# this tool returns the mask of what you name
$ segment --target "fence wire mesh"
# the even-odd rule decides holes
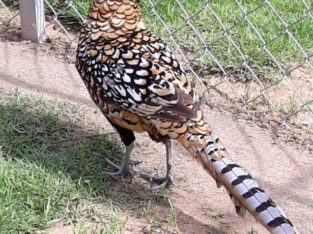
[[[223,1],[211,0],[188,1],[184,0],[146,0],[141,2],[146,23],[152,31],[159,35],[170,44],[183,64],[185,69],[194,80],[196,87],[203,92],[203,97],[210,101],[227,102],[246,110],[250,110],[270,114],[284,123],[291,122],[302,125],[313,126],[313,4],[312,0],[295,0],[291,1],[275,0],[256,1],[228,0]],[[88,11],[90,1],[83,1],[75,0],[69,1],[45,0],[45,25],[46,43],[56,43],[63,46],[68,57],[74,54],[78,28]],[[1,14],[6,14],[4,24],[8,26],[18,14],[18,5],[9,1],[0,0]]]
[[[14,11],[14,10],[18,5],[18,3],[13,1],[10,1],[0,0],[0,9],[2,8],[0,16],[1,21],[0,22],[0,26],[8,25],[19,15],[19,11]]]

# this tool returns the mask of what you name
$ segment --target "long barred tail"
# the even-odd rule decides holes
[[[297,233],[296,230],[280,208],[272,200],[252,177],[252,176],[245,171],[245,169],[225,157],[217,160],[211,159],[212,168],[215,172],[218,179],[228,192],[234,201],[237,213],[242,214],[242,209],[246,209],[267,229],[272,233],[279,234],[288,234]]]
[[[225,187],[235,205],[236,211],[239,215],[243,215],[247,209],[270,233],[281,234],[291,234],[298,233],[295,228],[282,211],[265,192],[246,170],[226,157],[226,151],[218,142],[218,138],[213,138],[211,134],[205,133],[203,131],[203,127],[197,128],[197,125],[192,127],[186,132],[178,140],[189,152],[217,182],[218,187],[223,186]]]

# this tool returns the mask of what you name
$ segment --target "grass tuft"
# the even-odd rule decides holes
[[[52,173],[40,166],[33,163],[29,163],[14,159],[8,159],[4,160],[1,156],[0,165],[0,233],[34,232],[36,230],[44,228],[50,222],[60,217],[60,211],[65,204],[80,197],[85,192],[78,186],[69,178],[62,173],[57,174]]]
[[[46,228],[60,219],[66,220],[70,223],[76,223],[85,213],[77,211],[77,206],[73,205],[82,200],[100,197],[104,198],[104,203],[110,208],[108,212],[104,214],[105,219],[102,223],[102,230],[120,230],[124,224],[119,218],[118,210],[106,197],[112,179],[102,174],[106,170],[114,170],[106,163],[105,158],[109,158],[114,161],[119,161],[122,154],[119,142],[112,135],[104,135],[95,129],[91,130],[84,127],[85,117],[84,108],[70,104],[62,103],[56,100],[48,100],[38,96],[24,96],[15,90],[9,97],[0,100],[0,229],[0,233],[20,232],[31,233]]]

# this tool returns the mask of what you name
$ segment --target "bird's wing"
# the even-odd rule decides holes
[[[98,86],[103,88],[106,102],[121,107],[141,116],[165,120],[180,121],[190,118],[195,118],[196,112],[192,109],[193,99],[193,93],[189,82],[180,67],[175,57],[168,47],[161,40],[154,40],[150,41],[141,41],[140,46],[129,48],[129,46],[122,46],[113,50],[107,51],[103,47],[103,50],[98,50],[97,56],[90,56],[87,61],[88,67],[93,67],[87,73],[95,78]]]

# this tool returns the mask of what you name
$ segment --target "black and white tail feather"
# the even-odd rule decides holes
[[[276,204],[265,192],[258,183],[244,168],[237,164],[227,157],[225,148],[218,143],[219,139],[214,137],[210,134],[194,134],[194,128],[186,133],[184,138],[189,140],[182,140],[181,143],[216,181],[218,187],[224,186],[235,206],[236,212],[242,217],[247,209],[270,233],[277,234],[294,234],[298,233],[296,229],[280,208]],[[200,147],[204,145],[206,147]]]
[[[265,192],[253,178],[250,174],[237,164],[225,157],[220,160],[211,163],[219,179],[224,182],[223,184],[229,194],[235,205],[236,211],[239,215],[243,216],[246,208],[264,227],[266,227],[271,233],[278,234],[292,234],[299,233],[288,219],[282,210],[276,204]]]

